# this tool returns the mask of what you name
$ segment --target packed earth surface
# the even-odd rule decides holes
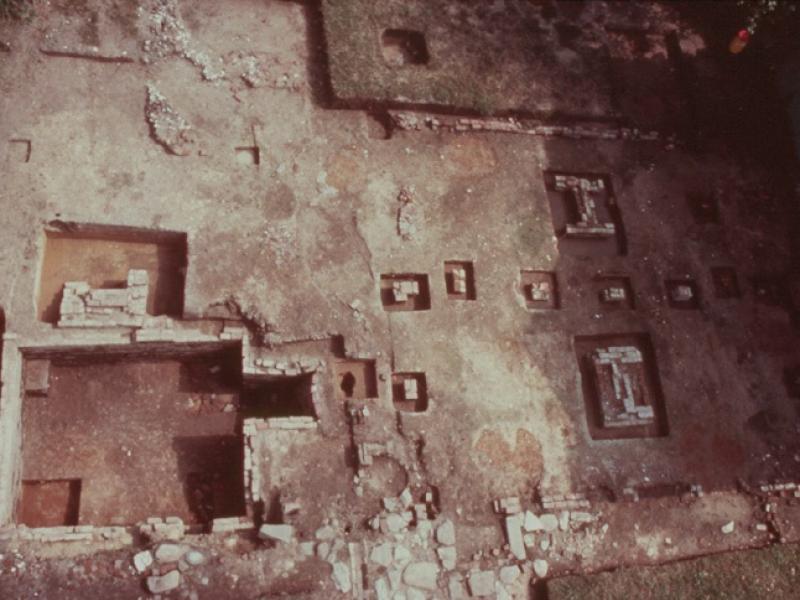
[[[796,556],[800,533],[800,286],[797,165],[777,77],[779,53],[758,44],[731,54],[729,40],[741,26],[732,2],[241,0],[34,0],[0,18],[0,598],[354,598],[361,599],[794,598],[797,593]]]

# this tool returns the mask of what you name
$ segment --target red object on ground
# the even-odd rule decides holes
[[[742,29],[737,33],[737,37],[741,40],[745,42],[749,41],[750,36],[750,32],[746,29]]]

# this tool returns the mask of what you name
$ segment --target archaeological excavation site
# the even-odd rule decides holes
[[[800,3],[775,0],[0,0],[0,600],[257,600],[277,598],[320,600],[643,600],[800,599]]]

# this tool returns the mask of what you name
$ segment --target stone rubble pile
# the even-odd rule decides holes
[[[186,576],[191,569],[202,566],[206,561],[205,555],[200,551],[185,544],[167,543],[161,543],[154,548],[140,551],[132,557],[132,563],[136,573],[145,576],[145,587],[153,596],[167,593],[177,589],[186,581]],[[197,597],[195,593],[188,593],[189,597]]]
[[[122,288],[104,289],[91,288],[87,282],[65,282],[59,310],[58,327],[97,327],[104,326],[141,327],[145,319],[149,284],[149,276],[146,270],[130,269],[127,276],[126,287]]]
[[[398,233],[403,240],[409,240],[413,238],[417,231],[418,211],[415,202],[415,190],[412,185],[411,187],[402,187],[397,198],[399,205],[397,213],[397,229]]]
[[[150,126],[152,137],[169,152],[174,155],[183,156],[191,154],[197,141],[195,135],[194,130],[185,118],[176,111],[163,95],[154,85],[148,84],[145,107],[145,117]]]

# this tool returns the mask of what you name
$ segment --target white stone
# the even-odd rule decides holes
[[[473,571],[468,576],[468,584],[469,590],[472,596],[483,597],[493,596],[495,593],[495,575],[493,571]]]
[[[552,514],[542,514],[539,518],[543,530],[549,532],[555,531],[558,528],[559,524],[558,518]]]
[[[455,570],[457,559],[457,552],[455,547],[451,546],[437,548],[437,554],[445,570]]]
[[[370,560],[375,563],[382,566],[387,567],[392,563],[392,555],[393,557],[392,546],[390,543],[382,543],[382,544],[375,546],[370,553]]]
[[[570,515],[569,511],[561,511],[559,518],[559,527],[562,531],[566,531],[569,527]]]
[[[133,563],[135,568],[138,573],[143,573],[153,562],[153,555],[149,550],[145,550],[134,555],[133,558]]]
[[[397,545],[394,549],[394,561],[403,565],[411,559],[411,553],[405,546],[401,545]]]
[[[391,594],[388,583],[385,578],[382,577],[376,580],[374,588],[375,590],[377,600],[391,600]]]
[[[162,576],[151,576],[147,578],[146,582],[148,590],[153,594],[159,594],[167,592],[177,588],[180,584],[181,578],[179,571],[173,570]]]
[[[436,539],[438,543],[450,546],[455,545],[456,540],[455,535],[455,528],[453,522],[450,520],[445,520],[436,530]]]
[[[505,518],[505,526],[507,538],[512,554],[519,560],[525,560],[527,556],[521,530],[522,519],[520,514],[516,514]]]
[[[350,572],[347,566],[341,562],[335,562],[332,566],[332,577],[336,587],[340,592],[347,593],[350,591],[351,587]]]
[[[724,524],[721,528],[722,533],[725,534],[729,534],[733,532],[735,528],[735,523],[732,521],[727,522],[729,523]]]
[[[335,530],[331,527],[326,525],[316,530],[315,535],[316,539],[323,541],[327,541],[333,539],[336,535]]]
[[[426,594],[423,592],[414,588],[409,588],[405,590],[406,600],[426,600]]]
[[[274,540],[286,543],[291,541],[294,537],[294,526],[283,524],[263,524],[260,528],[258,533],[259,539],[270,540]]]
[[[547,575],[549,568],[547,561],[540,559],[535,559],[533,562],[533,568],[535,575],[539,578],[543,578]]]
[[[448,588],[449,596],[450,600],[462,600],[467,597],[465,589],[459,575],[452,575],[448,582]]]
[[[168,563],[172,562],[176,562],[183,556],[187,549],[183,546],[177,544],[165,543],[158,546],[155,551],[155,559],[160,562]]]
[[[386,525],[388,530],[393,533],[397,533],[405,529],[407,523],[405,519],[400,515],[392,513],[394,514],[389,514],[386,518]]]
[[[543,529],[542,523],[538,517],[534,513],[530,511],[526,511],[523,524],[524,529],[529,532],[539,531]]]
[[[517,579],[521,572],[519,567],[516,565],[505,566],[500,568],[499,576],[501,581],[506,584],[511,584]]]
[[[437,580],[439,572],[439,566],[432,562],[413,562],[406,567],[403,573],[403,580],[407,585],[422,589],[430,590],[432,591],[437,589]]]

